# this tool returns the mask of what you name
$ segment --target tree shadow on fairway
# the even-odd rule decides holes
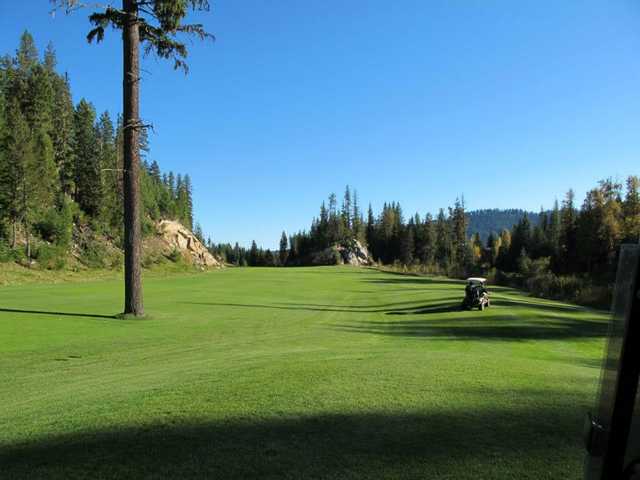
[[[403,278],[387,278],[386,276],[382,278],[375,277],[362,280],[365,282],[374,284],[393,285],[421,285],[426,287],[430,285],[442,285],[453,286],[464,289],[464,282],[456,280],[437,279],[428,277],[412,276],[404,274],[392,273],[392,275],[397,275]],[[388,274],[392,272],[384,272]]]
[[[397,309],[386,312],[387,315],[412,315],[435,314],[458,312],[462,311],[460,303],[438,303],[436,304],[429,304],[416,308],[417,307],[402,309]]]
[[[527,297],[519,299],[503,296],[491,297],[492,306],[500,306],[522,308],[531,308],[557,312],[560,313],[583,312],[594,312],[596,310],[581,306],[536,299],[533,297]],[[601,309],[599,312],[606,314],[607,312]]]
[[[55,311],[33,310],[22,309],[6,308],[0,308],[0,312],[27,314],[49,315],[60,316],[78,317],[89,318],[112,319],[116,319],[119,318],[115,315],[94,314],[88,313],[81,313],[61,312]]]
[[[518,299],[502,296],[494,296],[490,298],[492,307],[486,311],[488,316],[490,311],[500,310],[504,307],[508,308],[513,314],[523,313],[521,309],[534,309],[547,313],[563,315],[582,312],[589,313],[596,313],[596,311],[588,308],[579,306],[559,303],[554,303],[525,299]],[[386,313],[392,315],[411,315],[432,314],[452,312],[463,312],[467,311],[462,306],[462,296],[458,297],[453,297],[443,297],[435,301],[430,302],[420,307],[410,308],[406,308],[399,310],[392,310]],[[603,310],[597,313],[607,314]],[[451,302],[451,300],[460,300],[456,302]]]
[[[464,295],[465,280],[450,279],[438,277],[432,277],[419,274],[378,270],[385,275],[382,277],[373,277],[362,280],[365,282],[373,284],[390,285],[403,285],[407,286],[412,285],[417,285],[425,287],[432,285],[447,286],[444,288],[455,287]],[[492,291],[508,292],[514,290],[513,288],[495,285],[490,286]]]
[[[218,307],[233,307],[238,308],[261,309],[294,310],[298,310],[314,312],[333,312],[356,313],[364,314],[369,313],[383,313],[396,312],[405,310],[409,311],[413,311],[420,308],[419,301],[414,301],[390,303],[373,305],[339,305],[323,304],[291,303],[261,304],[235,303],[197,302],[180,302],[185,304],[194,305]],[[453,297],[445,297],[444,300],[446,300]]]
[[[556,406],[551,403],[542,403],[547,407],[531,409],[524,407],[481,409],[436,413],[377,413],[331,414],[263,419],[242,418],[217,421],[170,422],[67,434],[0,447],[0,462],[4,479],[129,478],[179,479],[198,478],[241,479],[291,479],[450,478],[573,478],[580,463],[581,409],[571,405]]]
[[[356,275],[369,274],[373,271],[377,271],[377,269],[370,267],[358,267],[345,265],[342,270],[337,270],[335,265],[330,265],[326,266],[318,266],[309,268],[308,266],[296,267],[287,267],[289,269],[297,274],[307,274],[326,275],[330,269],[331,275],[339,274],[348,275]]]
[[[606,320],[597,317],[583,318],[573,318],[565,316],[542,317],[519,319],[515,314],[501,314],[486,312],[472,311],[463,313],[457,318],[437,319],[421,318],[404,321],[361,321],[335,325],[336,329],[347,332],[393,336],[420,337],[439,339],[480,340],[506,340],[510,341],[525,340],[558,340],[584,338],[604,338],[608,330],[608,324]],[[414,312],[415,314],[444,313],[436,309]],[[444,311],[452,311],[444,307]]]
[[[298,307],[339,308],[343,308],[346,310],[356,310],[376,312],[390,312],[397,308],[401,310],[413,310],[427,307],[429,305],[435,304],[439,305],[445,302],[450,302],[458,298],[457,296],[443,296],[438,299],[437,302],[431,302],[423,307],[416,304],[424,303],[419,300],[413,300],[401,302],[394,302],[382,304],[346,305],[323,304],[309,303],[282,303],[277,305],[293,307]]]
[[[267,304],[236,303],[222,302],[179,302],[184,304],[191,305],[256,309],[297,310],[316,312],[373,313],[385,313],[389,315],[412,315],[433,314],[455,312],[465,312],[461,304],[464,294],[441,296],[434,300],[425,302],[418,299],[401,302],[394,302],[378,304],[359,304],[347,305],[320,303],[293,303],[287,302]],[[517,313],[519,309],[526,308],[560,314],[567,314],[584,312],[589,313],[599,313],[594,310],[579,306],[557,303],[550,303],[546,301],[526,300],[520,300],[504,296],[492,297],[492,306],[490,310],[495,311],[496,307],[508,307],[510,312]]]

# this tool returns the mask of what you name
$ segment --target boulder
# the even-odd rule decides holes
[[[373,260],[370,256],[367,248],[358,241],[354,239],[343,243],[334,245],[323,250],[312,254],[311,259],[311,264],[316,265],[338,265],[347,264],[355,266],[367,266],[373,264]]]
[[[164,255],[169,256],[173,254],[176,250],[184,257],[192,263],[203,268],[219,268],[223,266],[223,262],[211,254],[203,243],[195,237],[193,233],[179,222],[171,220],[161,220],[156,226],[160,247]]]
[[[364,266],[371,265],[373,261],[370,256],[367,247],[363,245],[357,240],[353,240],[338,247],[344,263],[356,266]]]

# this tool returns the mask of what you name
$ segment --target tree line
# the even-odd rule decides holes
[[[288,251],[286,246],[278,250],[266,249],[258,246],[255,240],[251,243],[250,248],[243,247],[237,242],[233,245],[229,243],[221,243],[215,244],[208,240],[205,243],[211,253],[222,259],[225,263],[237,266],[270,267],[287,266],[287,261]]]
[[[582,303],[605,305],[610,301],[621,243],[637,243],[640,238],[640,179],[636,176],[629,176],[624,184],[610,179],[601,180],[597,186],[588,191],[581,205],[577,205],[573,190],[568,191],[560,204],[557,200],[550,212],[541,212],[538,223],[532,224],[526,215],[511,230],[504,230],[498,235],[491,235],[484,246],[476,235],[471,239],[476,269],[497,272],[498,281],[522,287],[542,296],[570,299]]]
[[[288,236],[283,231],[279,249],[274,251],[259,249],[254,241],[250,250],[244,250],[237,245],[219,249],[234,263],[252,265],[279,266],[310,265],[314,253],[336,245],[346,245],[356,241],[367,247],[376,263],[429,273],[460,277],[471,275],[485,275],[498,282],[527,288],[540,295],[584,301],[588,303],[604,303],[610,294],[615,273],[620,245],[625,242],[637,243],[640,238],[640,178],[630,175],[624,184],[610,179],[603,180],[587,193],[582,205],[577,205],[573,190],[568,191],[561,202],[555,201],[552,209],[532,215],[514,209],[512,213],[521,219],[510,228],[489,232],[484,240],[479,232],[469,232],[469,214],[462,199],[456,199],[453,206],[433,214],[405,216],[399,202],[384,203],[381,211],[375,214],[370,204],[365,217],[361,209],[356,191],[347,186],[339,206],[335,194],[329,195],[328,201],[321,203],[318,216],[313,218],[310,229]],[[595,299],[573,298],[579,290],[584,298],[593,295]]]
[[[121,114],[114,121],[107,111],[98,115],[92,103],[83,98],[74,106],[68,75],[56,72],[56,55],[52,44],[48,44],[41,61],[32,35],[26,31],[22,34],[15,56],[6,55],[0,59],[0,242],[13,251],[9,258],[25,256],[30,260],[51,245],[58,247],[60,257],[65,254],[71,243],[73,225],[90,225],[93,230],[106,236],[122,249],[123,239],[123,123]],[[150,232],[154,221],[164,217],[179,220],[189,228],[193,227],[192,187],[189,175],[162,173],[157,162],[148,159],[149,143],[146,130],[141,130],[138,143],[144,159],[140,167],[141,200],[143,211],[143,231]]]
[[[399,202],[385,202],[381,211],[375,214],[370,203],[365,215],[360,205],[357,191],[347,186],[339,205],[335,193],[330,194],[327,201],[321,204],[318,216],[313,219],[309,230],[296,233],[288,237],[283,233],[280,243],[279,257],[285,259],[288,265],[308,265],[314,253],[338,245],[352,245],[357,242],[366,247],[374,261],[381,264],[422,265],[433,270],[441,270],[451,274],[462,272],[469,261],[467,230],[467,220],[463,199],[456,199],[454,206],[447,210],[441,209],[435,219],[430,213],[422,217],[418,214],[406,218]]]

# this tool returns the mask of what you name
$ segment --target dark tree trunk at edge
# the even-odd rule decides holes
[[[123,0],[123,9],[127,15],[123,31],[123,98],[124,150],[124,242],[125,268],[125,300],[124,313],[139,316],[144,314],[143,305],[141,275],[141,237],[140,218],[139,151],[138,138],[140,125],[139,116],[139,34],[136,4],[134,0]]]

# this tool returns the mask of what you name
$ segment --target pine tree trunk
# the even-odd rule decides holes
[[[127,15],[123,31],[123,92],[124,154],[124,240],[125,266],[125,302],[124,313],[139,316],[143,315],[143,305],[141,275],[141,238],[140,217],[139,150],[138,140],[139,130],[139,36],[137,13],[137,5],[135,0],[123,0],[123,9]]]

